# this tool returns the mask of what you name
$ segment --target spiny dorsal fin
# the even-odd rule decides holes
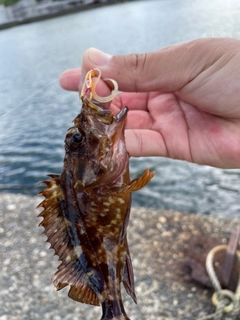
[[[71,224],[69,220],[63,215],[62,205],[64,201],[64,196],[61,187],[60,175],[49,175],[52,179],[42,182],[48,187],[39,193],[39,195],[44,196],[45,200],[40,203],[37,208],[42,207],[44,209],[38,216],[44,218],[39,225],[45,228],[43,234],[47,236],[47,241],[51,244],[50,248],[54,249],[55,253],[62,262],[58,268],[58,270],[53,277],[52,281],[57,289],[59,290],[70,284],[69,297],[77,301],[88,304],[99,305],[99,300],[96,294],[88,284],[88,278],[82,268],[70,239],[68,232],[68,228]]]

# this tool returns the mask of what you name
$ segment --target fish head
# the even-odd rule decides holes
[[[124,108],[115,116],[101,104],[97,102],[89,100],[84,98],[81,113],[74,119],[74,126],[68,130],[65,140],[65,149],[66,153],[64,162],[65,170],[70,174],[71,178],[76,181],[81,188],[90,187],[97,183],[113,183],[123,175],[128,167],[129,161],[129,157],[126,149],[124,135],[124,129],[128,108]]]

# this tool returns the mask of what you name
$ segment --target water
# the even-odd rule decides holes
[[[85,50],[92,46],[113,54],[152,51],[165,46],[182,41],[205,37],[217,37],[221,36],[240,37],[240,1],[200,0],[164,0],[154,1],[153,0],[128,2],[16,27],[0,32],[0,183],[1,191],[26,193],[31,195],[37,192],[37,183],[45,179],[47,173],[61,173],[63,154],[63,140],[67,129],[80,109],[78,94],[64,91],[59,87],[57,79],[63,70],[80,66],[82,56]],[[157,171],[154,180],[145,188],[134,195],[133,204],[153,208],[172,209],[180,211],[223,216],[238,216],[240,211],[240,170],[223,170],[160,158],[131,159],[131,170],[133,177],[138,176],[147,166]]]

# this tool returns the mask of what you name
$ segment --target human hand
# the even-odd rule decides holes
[[[115,113],[127,104],[129,110],[125,133],[127,148],[131,156],[161,156],[190,161],[196,163],[225,168],[240,168],[240,40],[232,39],[200,39],[164,48],[153,53],[116,56],[105,55],[96,49],[88,49],[83,56],[82,73],[83,78],[88,70],[99,67],[103,78],[112,78],[118,82],[119,88],[122,92],[112,101],[111,108]],[[65,71],[61,76],[60,83],[63,88],[70,90],[79,90],[81,70],[79,69]],[[102,86],[101,91],[102,95],[108,94],[106,87]]]

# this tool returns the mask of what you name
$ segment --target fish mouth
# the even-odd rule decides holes
[[[97,120],[103,124],[110,125],[114,123],[118,123],[122,122],[126,118],[128,111],[128,107],[124,107],[124,108],[120,110],[118,114],[114,116],[111,110],[106,109],[103,105],[96,101],[91,101],[85,98],[84,104],[87,105],[88,108],[91,112],[92,110],[91,115],[93,115]]]
[[[110,125],[114,122],[114,117],[111,111],[106,109],[105,109],[103,105],[96,101],[92,100],[91,101],[85,98],[83,105],[83,107],[86,106],[87,111],[90,115],[92,117],[96,119],[101,123],[103,124]]]
[[[118,114],[115,116],[114,115],[114,119],[116,122],[120,122],[124,120],[125,120],[126,117],[128,112],[128,108],[126,105],[124,108],[120,110]]]

